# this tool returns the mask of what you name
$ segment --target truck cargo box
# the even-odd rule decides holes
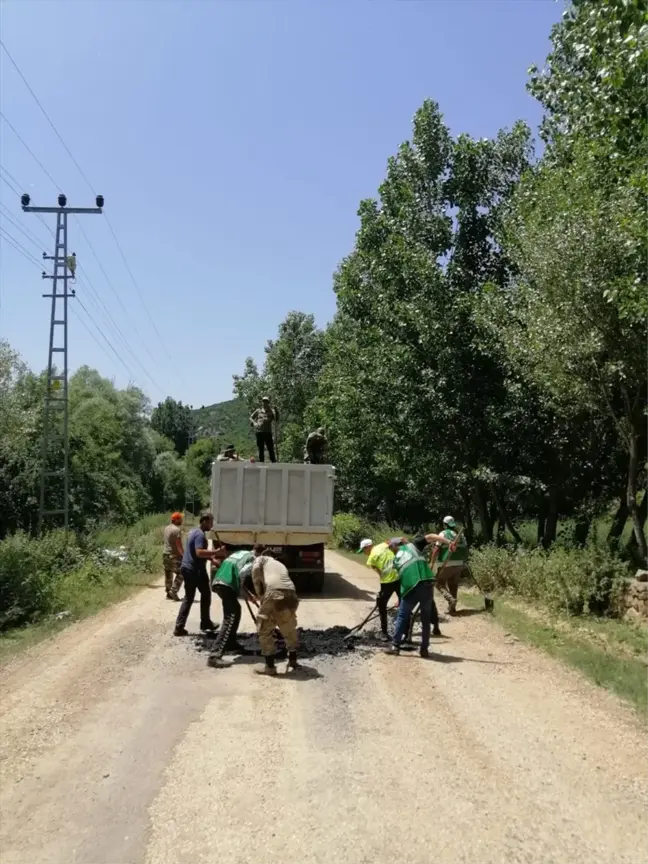
[[[214,519],[214,533],[225,543],[236,545],[250,545],[257,542],[272,545],[301,546],[324,543],[332,531],[333,500],[335,473],[333,466],[290,463],[266,463],[235,461],[215,461],[212,468],[211,489],[211,508]]]

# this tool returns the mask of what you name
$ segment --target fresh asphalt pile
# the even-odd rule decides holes
[[[379,640],[377,631],[360,632],[348,638],[352,628],[341,626],[334,626],[326,629],[299,629],[299,646],[298,653],[300,657],[343,656],[353,653],[357,656],[370,656],[371,652],[356,649],[387,648],[389,643]],[[253,632],[239,632],[238,639],[241,649],[225,650],[225,655],[261,655],[257,634]],[[217,634],[203,634],[193,636],[194,645],[198,651],[211,652],[214,648]],[[280,660],[286,653],[283,640],[277,639],[277,656]],[[410,646],[401,646],[406,650]]]

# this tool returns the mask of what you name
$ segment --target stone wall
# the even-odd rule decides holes
[[[648,619],[648,571],[637,571],[635,578],[629,582],[626,590],[624,603],[626,611],[623,617],[627,620],[637,620]]]

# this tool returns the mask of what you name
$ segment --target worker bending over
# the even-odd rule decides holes
[[[448,546],[443,544],[436,544],[438,549],[436,575],[436,587],[444,597],[448,605],[448,611],[450,615],[454,615],[456,610],[458,590],[461,577],[468,559],[468,546],[463,532],[457,532],[457,524],[452,516],[446,516],[443,521],[444,527],[442,534],[446,539],[456,544],[454,551]]]
[[[434,542],[449,546],[453,545],[451,541],[439,534],[419,535],[409,542],[406,538],[393,538],[388,541],[389,548],[395,553],[394,566],[399,576],[401,584],[400,592],[401,596],[392,647],[388,653],[399,654],[401,644],[408,630],[410,619],[418,603],[420,609],[422,631],[420,657],[428,657],[431,625],[435,636],[441,636],[438,613],[434,600],[433,589],[435,577],[424,555],[426,546]]]
[[[381,630],[380,639],[385,642],[389,641],[387,618],[387,609],[389,601],[393,594],[400,598],[400,584],[399,575],[394,565],[394,553],[387,542],[374,545],[371,539],[363,539],[360,544],[358,554],[363,554],[367,556],[366,565],[377,573],[380,579],[380,589],[376,603],[379,613]]]
[[[262,653],[265,659],[265,666],[254,671],[258,674],[276,675],[275,660],[276,646],[273,634],[275,627],[279,630],[285,640],[288,651],[288,669],[298,668],[297,657],[297,648],[298,644],[296,612],[299,602],[294,584],[290,578],[287,569],[282,563],[267,555],[260,554],[255,559],[252,566],[252,582],[259,605],[257,620],[257,631]]]
[[[223,609],[223,620],[217,636],[214,648],[210,655],[208,662],[212,666],[222,658],[224,651],[231,650],[245,651],[244,647],[238,643],[237,636],[242,612],[239,597],[245,577],[251,573],[254,556],[252,551],[242,550],[230,554],[212,573],[212,591],[218,595],[221,600]]]
[[[328,440],[326,436],[324,427],[320,427],[309,434],[306,443],[304,463],[313,464],[325,464],[326,450],[328,444]]]

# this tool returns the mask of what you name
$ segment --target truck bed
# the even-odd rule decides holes
[[[332,530],[333,498],[335,472],[333,466],[286,463],[214,462],[212,467],[211,490],[211,506],[214,519],[214,532],[225,544],[250,545],[256,542],[280,545],[304,545],[324,543]]]

